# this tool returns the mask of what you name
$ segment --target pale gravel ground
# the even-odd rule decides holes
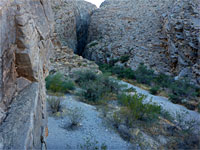
[[[47,149],[54,150],[77,150],[81,148],[76,147],[81,144],[84,144],[85,142],[84,138],[89,136],[90,135],[96,139],[100,144],[104,143],[108,146],[108,150],[125,150],[129,149],[130,145],[125,141],[115,132],[109,128],[108,128],[103,124],[103,120],[100,118],[99,113],[96,109],[96,107],[77,101],[75,97],[70,95],[67,95],[63,102],[63,106],[64,104],[66,108],[73,108],[77,107],[82,109],[84,115],[84,119],[82,123],[82,125],[79,129],[72,131],[66,130],[61,127],[63,123],[68,118],[64,119],[56,119],[52,117],[49,117],[48,121],[49,135],[47,138]]]
[[[99,113],[96,109],[96,107],[92,106],[76,100],[76,97],[69,95],[62,101],[63,105],[67,108],[74,108],[76,107],[81,108],[85,117],[80,128],[74,131],[69,131],[60,127],[67,118],[63,119],[56,119],[52,117],[49,117],[48,121],[49,135],[47,139],[47,148],[51,150],[64,150],[62,149],[76,150],[81,149],[76,146],[85,143],[84,138],[90,135],[96,139],[100,144],[104,143],[108,146],[108,150],[126,150],[130,148],[130,146],[127,142],[120,138],[120,136],[112,130],[111,130],[104,125]],[[120,81],[121,84],[127,84],[128,88],[132,87],[136,89],[138,93],[147,95],[147,102],[151,100],[159,105],[164,109],[168,111],[171,115],[175,117],[177,112],[180,113],[184,113],[184,116],[182,116],[186,121],[193,120],[200,122],[200,114],[194,111],[189,110],[183,106],[176,104],[174,104],[166,98],[158,96],[151,95],[149,92],[137,87],[125,82]]]

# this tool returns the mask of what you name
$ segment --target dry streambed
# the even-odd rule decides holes
[[[115,149],[124,150],[129,149],[130,145],[130,144],[121,138],[120,135],[115,132],[109,128],[106,127],[103,121],[100,116],[100,114],[96,109],[96,107],[86,104],[82,102],[78,101],[76,97],[71,95],[66,95],[66,96],[62,102],[62,105],[67,109],[71,109],[79,108],[82,113],[83,117],[83,119],[80,124],[76,129],[64,129],[63,126],[71,122],[67,116],[63,117],[64,118],[49,117],[48,121],[49,135],[47,139],[47,148],[53,150],[58,149],[60,150],[65,149],[69,149],[73,150],[77,149],[87,149],[89,150],[95,147],[97,147],[100,149],[108,149],[110,150]]]
[[[164,128],[160,128],[156,126],[141,125],[140,123],[136,122],[134,128],[127,129],[127,127],[120,125],[116,131],[108,126],[109,122],[105,121],[109,118],[109,112],[112,116],[112,110],[116,110],[119,109],[118,105],[114,102],[115,103],[110,103],[106,106],[108,110],[104,110],[105,108],[100,107],[100,111],[97,110],[98,107],[92,106],[79,101],[76,96],[70,95],[66,95],[62,101],[63,111],[79,109],[82,119],[79,125],[75,128],[69,128],[71,123],[68,115],[64,115],[61,117],[49,117],[48,121],[49,135],[47,139],[47,149],[86,149],[88,150],[96,148],[103,149],[110,149],[108,150],[117,149],[121,150],[132,149],[158,149],[166,149],[165,145],[167,145],[169,141],[172,141],[172,145],[177,143],[177,139],[182,141],[182,136],[180,135],[180,131],[172,125],[166,119],[156,124],[158,125],[159,123],[171,130],[171,133],[165,133]],[[126,84],[130,88],[132,87],[136,89],[137,93],[147,95],[146,102],[152,101],[161,106],[165,110],[170,113],[171,117],[177,118],[177,114],[181,115],[178,121],[187,122],[193,121],[200,122],[200,114],[194,111],[189,110],[183,106],[170,102],[167,98],[151,95],[149,92],[125,82],[121,81],[120,84]],[[121,138],[130,134],[134,135],[132,140],[133,145]],[[195,132],[199,131],[199,126],[195,126]],[[180,147],[184,148],[186,146],[184,144]],[[103,114],[106,112],[107,116]],[[112,122],[111,125],[112,128]]]

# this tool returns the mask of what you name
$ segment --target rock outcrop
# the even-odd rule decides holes
[[[87,41],[87,37],[88,27],[90,20],[90,16],[93,10],[96,9],[96,6],[83,0],[53,0],[52,6],[55,16],[55,38],[54,43],[55,49],[51,59],[51,65],[50,69],[51,73],[57,72],[57,71],[62,73],[67,76],[73,74],[74,71],[91,69],[95,71],[95,72],[99,72],[98,67],[95,63],[83,58],[83,57],[76,54],[81,54],[85,46]]]
[[[62,73],[63,74],[68,77],[72,77],[75,72],[83,70],[92,70],[97,73],[100,73],[98,65],[96,63],[83,58],[83,57],[76,54],[75,55],[73,49],[70,48],[66,46],[61,46],[59,40],[54,40],[54,47],[55,45],[54,53],[51,58],[50,61],[50,65],[51,63],[49,70],[51,75],[52,74],[58,72]]]
[[[61,43],[62,46],[67,46],[72,49],[73,49],[75,53],[81,54],[85,46],[87,41],[87,37],[88,27],[90,20],[90,16],[92,12],[92,11],[96,9],[96,6],[90,3],[83,0],[53,0],[52,2],[52,6],[55,16],[55,23],[56,21],[55,28],[55,32],[57,33],[58,39]]]
[[[100,8],[94,11],[91,17],[91,22],[89,27],[88,44],[84,51],[83,57],[84,56],[89,59],[94,60],[97,62],[101,62],[108,63],[114,59],[119,58],[122,56],[129,56],[129,60],[123,64],[117,63],[120,65],[124,65],[136,69],[139,64],[143,63],[157,72],[160,72],[173,75],[177,77],[190,75],[194,82],[199,83],[199,61],[199,20],[198,16],[200,16],[199,5],[198,0],[189,1],[189,0],[180,1],[158,0],[125,0],[121,1],[111,0],[107,0],[101,4]]]
[[[44,134],[46,126],[46,103],[45,84],[44,79],[48,73],[48,61],[53,48],[52,37],[54,22],[50,1],[46,0],[4,0],[0,2],[0,50],[1,54],[0,59],[0,122],[0,149],[41,149],[43,143],[45,138]]]
[[[200,2],[197,0],[184,0],[180,1],[176,1],[174,4],[166,14],[163,14],[163,25],[164,23],[163,29],[167,39],[163,39],[166,41],[166,51],[168,55],[166,56],[168,57],[171,70],[177,77],[178,78],[187,76],[188,77],[195,83],[196,83],[200,84]]]

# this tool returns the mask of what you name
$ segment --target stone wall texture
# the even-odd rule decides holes
[[[96,6],[83,0],[52,0],[52,6],[55,16],[55,31],[57,35],[58,39],[61,43],[62,46],[66,46],[74,50],[75,53],[81,53],[85,46],[87,41],[87,37],[88,27],[90,20],[90,16],[92,12],[92,11],[96,9]]]
[[[53,14],[51,8],[50,0],[1,0],[0,3],[0,74],[0,148],[6,149],[40,149],[45,137],[43,136],[46,125],[46,103],[45,84],[44,79],[48,73],[48,63],[51,52],[53,48],[52,40],[54,28],[53,29],[54,23]]]
[[[97,62],[103,62],[108,63],[112,60],[120,57],[126,55],[130,56],[129,60],[123,64],[116,62],[120,65],[124,65],[136,69],[139,64],[143,63],[157,72],[161,72],[179,77],[188,76],[192,79],[192,81],[199,84],[199,15],[200,17],[199,5],[200,5],[198,0],[136,0],[106,0],[102,4],[100,8],[96,10],[92,13],[91,20],[89,27],[88,44],[84,51],[83,56]]]
[[[175,1],[173,5],[168,12],[169,13],[163,14],[163,29],[164,33],[166,36],[165,40],[167,56],[168,57],[171,70],[178,78],[187,76],[195,83],[196,83],[200,84],[200,1],[198,0],[184,0],[180,1]]]
[[[95,63],[83,58],[83,57],[76,54],[81,54],[84,49],[84,48],[87,43],[88,27],[90,20],[90,18],[92,11],[96,9],[96,6],[83,0],[53,0],[52,5],[53,11],[55,15],[54,17],[55,21],[55,36],[54,41],[53,43],[55,48],[53,52],[54,53],[51,58],[51,62],[50,73],[60,72],[66,76],[71,76],[74,72],[82,70],[92,70],[96,72],[99,72],[98,66]]]

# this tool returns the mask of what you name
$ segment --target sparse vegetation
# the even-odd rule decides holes
[[[90,136],[89,136],[84,139],[85,143],[78,146],[78,148],[80,148],[82,150],[107,150],[107,145],[105,143],[99,144],[99,143],[94,137]]]
[[[85,71],[76,73],[77,78],[76,82],[82,89],[79,93],[80,96],[84,98],[87,102],[98,103],[106,97],[111,94],[118,94],[118,93],[121,89],[121,85],[119,85],[117,81],[115,81],[108,76],[104,75],[98,75],[88,70],[89,71]]]
[[[148,103],[144,103],[144,99],[147,97],[144,95],[135,93],[134,95],[120,94],[118,98],[119,99],[119,103],[126,107],[127,107],[127,112],[130,114],[126,115],[130,117],[128,120],[132,122],[134,121],[132,120],[152,120],[157,119],[161,112],[161,107],[155,104]]]
[[[160,87],[158,86],[154,86],[149,90],[151,94],[156,95],[157,95],[160,89]]]
[[[120,63],[124,63],[128,61],[130,57],[129,55],[124,55],[122,56],[121,56],[119,60],[122,62]]]
[[[72,129],[75,127],[79,126],[82,121],[84,117],[83,114],[83,110],[81,108],[75,107],[77,108],[69,109],[68,110],[67,116],[69,117],[70,121],[70,125],[67,127],[70,127]]]
[[[155,74],[153,70],[148,69],[144,64],[140,64],[138,68],[135,71],[129,68],[117,66],[114,66],[106,64],[100,64],[99,66],[101,71],[105,73],[109,73],[116,76],[121,79],[129,79],[137,82],[137,83],[146,85],[152,87],[148,89],[151,91],[149,92],[156,95],[163,91],[167,92],[169,99],[170,100],[174,103],[184,104],[187,108],[191,109],[195,109],[199,106],[194,106],[188,105],[188,101],[192,100],[197,101],[199,97],[200,89],[191,84],[185,79],[180,80],[176,80],[171,77],[161,73],[162,74]]]
[[[56,93],[68,93],[70,91],[75,89],[75,85],[73,81],[65,78],[61,73],[55,73],[57,74],[50,75],[45,79],[46,81],[46,89],[51,92]]]
[[[136,89],[132,87],[131,88],[125,89],[124,92],[136,92]]]
[[[47,101],[49,105],[50,109],[52,113],[53,114],[54,114],[61,111],[61,98],[60,97],[52,96],[48,98],[47,97]]]
[[[97,45],[99,43],[95,41],[89,44],[89,46],[90,48]]]

